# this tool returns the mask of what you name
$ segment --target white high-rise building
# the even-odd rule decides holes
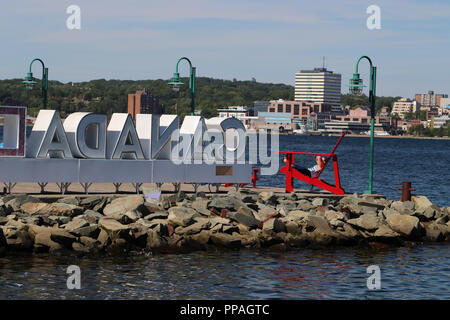
[[[314,68],[314,70],[303,70],[295,74],[295,100],[300,101],[320,102],[326,104],[332,105],[332,110],[336,111],[341,109],[341,75],[333,73],[325,68]]]

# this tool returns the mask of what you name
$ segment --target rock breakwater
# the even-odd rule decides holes
[[[305,247],[364,245],[380,246],[403,245],[420,242],[450,241],[450,207],[439,207],[433,204],[424,196],[413,197],[413,201],[402,202],[358,195],[329,197],[307,197],[301,194],[279,194],[268,191],[258,193],[247,188],[225,194],[208,196],[202,193],[187,195],[182,192],[172,195],[163,195],[159,200],[147,199],[140,195],[122,196],[88,196],[84,197],[66,196],[52,202],[47,198],[43,199],[23,194],[12,194],[0,198],[0,255],[12,252],[50,253],[55,254],[71,251],[81,254],[122,254],[132,252],[181,253],[196,250],[207,250],[253,248],[267,248],[275,250],[287,250]]]

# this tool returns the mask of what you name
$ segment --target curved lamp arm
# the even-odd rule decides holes
[[[42,94],[44,101],[44,108],[46,108],[47,102],[48,79],[48,68],[46,68],[44,63],[41,59],[37,58],[36,58],[31,61],[31,62],[29,66],[29,71],[26,78],[24,82],[26,84],[31,84],[31,86],[35,83],[33,79],[32,70],[32,66],[35,61],[37,61],[41,63],[42,67]]]

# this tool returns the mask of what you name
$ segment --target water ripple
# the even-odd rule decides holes
[[[379,250],[368,250],[349,248],[318,250],[301,250],[284,253],[245,250],[236,252],[194,253],[182,255],[159,255],[153,256],[88,258],[17,255],[0,259],[0,299],[199,299],[450,299],[449,276],[450,247],[445,244],[431,244],[410,248],[398,248]],[[66,286],[67,277],[66,268],[73,264],[79,265],[82,273],[82,290],[69,290]],[[368,276],[365,269],[370,265],[378,265],[381,270],[381,290],[368,290],[366,283]]]

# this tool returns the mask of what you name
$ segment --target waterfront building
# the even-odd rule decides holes
[[[388,117],[390,113],[389,108],[390,107],[382,107],[380,111],[380,116],[387,117]]]
[[[164,108],[160,107],[159,102],[159,98],[151,93],[147,93],[145,89],[140,90],[133,94],[128,94],[128,113],[133,117],[131,118],[136,119],[136,114],[164,114]]]
[[[302,70],[295,74],[295,101],[301,101],[319,103],[329,105],[331,111],[338,113],[342,112],[341,101],[341,75],[333,73],[333,71],[328,70],[325,68],[315,68],[312,70]]]
[[[230,117],[234,117],[238,119],[240,119],[246,116],[248,116],[248,108],[245,106],[230,106],[226,108],[222,108],[218,109],[218,116],[227,118]]]
[[[290,131],[297,128],[298,124],[292,121],[291,114],[282,112],[277,113],[273,112],[258,112],[258,120],[251,121],[250,127],[257,130],[263,129],[267,130],[268,129],[276,129],[280,131]]]
[[[416,100],[412,101],[406,98],[401,98],[401,99],[395,102],[394,101],[392,112],[390,113],[395,114],[396,114],[402,119],[404,119],[405,113],[414,112],[415,112],[420,109],[420,105],[418,108],[418,103]]]
[[[370,130],[370,123],[364,123],[349,121],[343,121],[331,120],[333,121],[328,121],[324,123],[324,128],[320,128],[317,130],[324,133],[333,134],[341,134],[347,130],[352,134],[367,134]],[[382,124],[374,124],[374,130],[380,132],[386,131]]]
[[[370,124],[371,118],[371,114],[370,109],[364,107],[360,107],[353,110],[351,108],[347,115],[339,116],[335,116],[334,119],[344,122],[351,122],[363,124]],[[382,126],[384,131],[391,132],[397,128],[397,119],[387,116],[381,115],[379,116],[375,116],[375,124]]]
[[[450,108],[450,98],[441,98],[440,101],[440,107],[443,108]]]
[[[404,131],[404,132],[408,132],[409,128],[422,124],[425,127],[429,126],[427,121],[415,120],[398,120],[397,125],[398,129],[400,129]]]
[[[447,94],[435,94],[434,91],[430,90],[425,94],[416,94],[415,96],[415,100],[420,106],[429,107],[434,107],[438,106],[438,108],[441,104],[441,99],[445,98],[449,98]]]
[[[320,118],[331,119],[331,107],[329,104],[309,102],[303,101],[290,101],[279,99],[281,100],[277,100],[271,101],[267,108],[267,112],[272,113],[286,113],[290,114],[292,119],[299,118],[305,121],[313,114],[318,114]]]
[[[433,125],[431,126],[434,128],[440,128],[444,126],[446,126],[447,121],[450,121],[450,117],[447,115],[443,116],[437,117],[433,117],[431,121],[432,121]]]
[[[258,114],[258,112],[267,112],[267,109],[268,105],[272,102],[268,101],[254,101],[254,105],[253,109],[254,111],[254,115],[257,116]]]
[[[230,106],[226,108],[222,108],[218,109],[218,117],[225,118],[229,118],[233,117],[241,121],[245,126],[249,126],[250,121],[258,119],[258,117],[254,116],[253,113],[253,109],[248,109],[247,106]]]

